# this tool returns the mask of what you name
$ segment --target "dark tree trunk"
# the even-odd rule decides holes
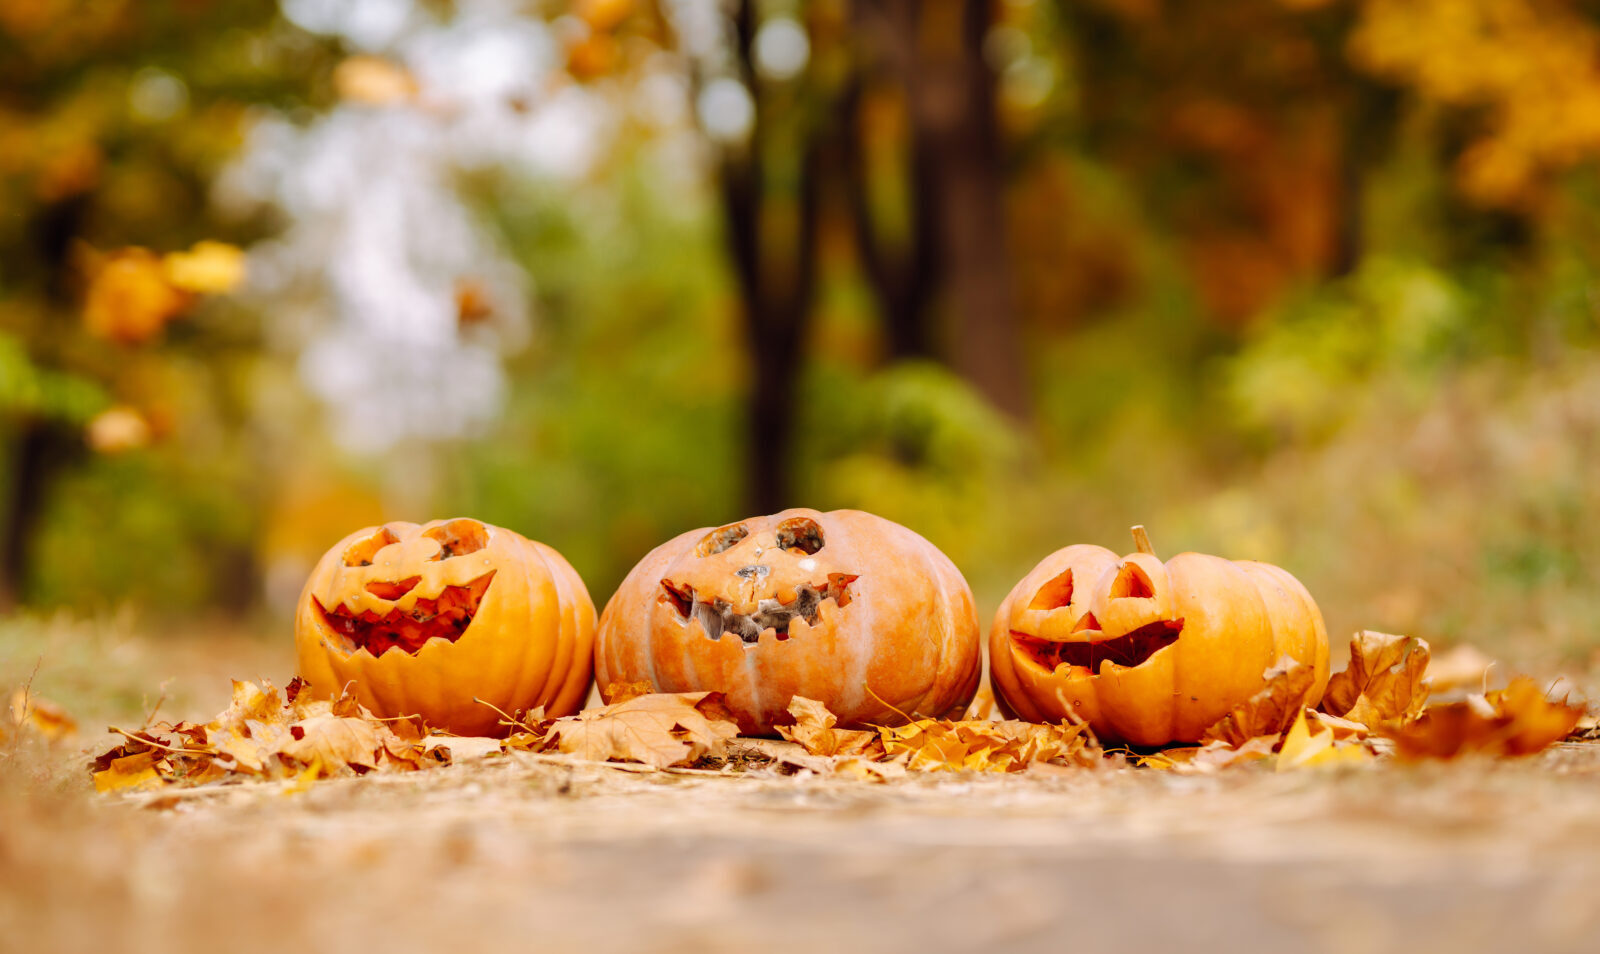
[[[794,201],[798,209],[792,236],[774,236],[766,216],[773,176],[772,124],[759,107],[746,149],[725,154],[720,169],[726,236],[742,300],[753,374],[747,417],[746,499],[750,513],[772,513],[792,505],[793,452],[798,380],[805,329],[815,298],[817,239],[825,131],[806,128]],[[756,20],[752,0],[742,0],[734,14],[736,46],[742,78],[755,97],[760,95],[752,60]]]
[[[991,0],[858,0],[858,22],[883,53],[882,65],[905,94],[910,124],[911,243],[898,260],[880,247],[869,224],[856,156],[850,179],[863,265],[884,312],[892,357],[909,357],[938,352],[997,406],[1019,418],[1028,413],[1020,335],[1006,250],[1003,158],[998,125],[995,76],[985,61],[982,48],[992,22]],[[941,297],[950,315],[942,347],[935,349],[933,303]]]
[[[931,161],[930,177],[944,209],[938,223],[942,264],[953,315],[949,352],[954,366],[998,407],[1019,418],[1027,415],[1027,390],[1006,245],[1003,168],[996,102],[996,78],[983,58],[983,45],[992,21],[991,0],[931,0],[923,5],[923,17],[938,15],[938,21],[930,25],[920,50],[922,82],[913,88],[913,122],[919,133],[919,151],[926,148]]]
[[[29,420],[19,427],[10,464],[12,480],[0,519],[0,591],[0,612],[7,612],[19,605],[26,591],[29,550],[40,520],[46,494],[52,481],[75,454],[80,446],[75,437],[46,422]]]

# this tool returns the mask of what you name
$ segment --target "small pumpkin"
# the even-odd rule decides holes
[[[421,524],[394,522],[357,531],[336,544],[318,563],[301,594],[296,621],[298,673],[315,695],[330,698],[348,685],[357,699],[381,718],[419,714],[431,725],[462,735],[501,734],[497,709],[509,714],[543,705],[547,716],[577,712],[591,684],[595,608],[579,576],[557,551],[514,532],[470,519],[450,519]]]
[[[1014,587],[996,613],[990,635],[991,679],[997,700],[1005,711],[1031,721],[1084,720],[1103,738],[1147,746],[1198,741],[1206,729],[1264,686],[1264,672],[1285,654],[1314,669],[1310,706],[1319,702],[1328,680],[1329,652],[1325,624],[1311,596],[1290,573],[1273,565],[1184,552],[1163,563],[1152,551],[1142,526],[1133,529],[1139,551],[1122,557],[1096,545],[1071,545],[1048,556]]]
[[[649,552],[628,575],[601,615],[596,645],[596,677],[604,698],[621,685],[642,681],[661,692],[720,690],[745,734],[771,734],[795,694],[824,702],[844,726],[901,723],[910,715],[942,716],[963,711],[975,693],[981,670],[981,638],[971,590],[953,563],[931,543],[903,526],[863,511],[792,509],[781,513],[683,533]]]

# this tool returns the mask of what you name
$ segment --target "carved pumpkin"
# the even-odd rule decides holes
[[[509,714],[543,705],[548,716],[576,712],[588,695],[596,611],[579,576],[557,551],[510,531],[466,518],[416,524],[397,521],[358,531],[336,544],[318,563],[301,596],[295,625],[299,674],[316,696],[331,697],[348,684],[359,701],[381,717],[420,714],[429,724],[463,735],[500,735],[499,714],[476,697]]]
[[[933,545],[905,527],[863,511],[791,509],[778,514],[685,533],[654,549],[631,571],[602,614],[596,645],[596,673],[603,697],[615,687],[642,680],[661,692],[721,690],[745,734],[769,734],[796,694],[821,701],[847,726],[903,723],[906,715],[941,716],[962,711],[974,696],[981,669],[981,640],[971,591],[953,563]]]
[[[1264,686],[1263,673],[1285,653],[1314,669],[1314,683],[1308,706],[1319,701],[1328,681],[1328,640],[1321,614],[1303,586],[1286,571],[1268,564],[1183,552],[1163,564],[1152,552],[1142,527],[1134,530],[1139,552],[1122,557],[1096,545],[1072,545],[1048,556],[1013,589],[996,613],[990,637],[991,679],[1001,708],[1031,721],[1054,721],[1069,717],[1084,720],[1103,738],[1143,745],[1198,741],[1208,727]]]

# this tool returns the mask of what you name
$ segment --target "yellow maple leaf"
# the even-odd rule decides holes
[[[1361,743],[1339,741],[1332,730],[1320,727],[1314,733],[1307,718],[1308,710],[1302,709],[1283,738],[1276,765],[1278,771],[1369,762],[1373,757],[1372,753]]]
[[[108,792],[132,789],[159,788],[163,783],[155,765],[163,757],[160,751],[152,750],[114,758],[104,770],[94,772],[93,779],[97,792]]]

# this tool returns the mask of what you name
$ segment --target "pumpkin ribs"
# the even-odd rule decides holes
[[[461,585],[447,585],[435,598],[418,598],[410,609],[394,608],[383,614],[367,610],[356,613],[342,603],[329,609],[313,596],[313,600],[326,625],[346,641],[345,652],[353,652],[363,648],[376,657],[394,649],[415,656],[430,639],[441,638],[453,643],[463,635],[475,616],[494,575],[493,570]],[[383,598],[389,591],[404,595],[416,583],[409,579],[392,584],[392,589],[384,590],[369,586],[369,591]]]

